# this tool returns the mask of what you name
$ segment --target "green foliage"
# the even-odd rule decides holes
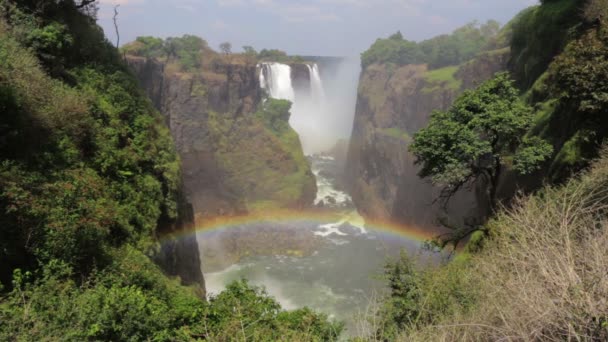
[[[520,199],[494,217],[487,225],[492,237],[485,240],[483,248],[474,254],[459,254],[452,262],[427,273],[429,282],[422,281],[421,289],[429,289],[438,296],[425,296],[428,312],[437,314],[435,318],[413,327],[406,327],[396,340],[417,341],[495,341],[503,339],[532,340],[577,340],[604,341],[608,336],[605,320],[608,315],[608,305],[600,304],[608,294],[608,287],[597,280],[604,277],[606,270],[608,230],[600,228],[606,217],[606,201],[605,190],[608,184],[608,156],[605,150],[590,169],[557,188],[546,187],[534,195]]]
[[[388,262],[385,266],[384,275],[388,284],[389,292],[389,296],[384,302],[379,315],[382,318],[379,332],[385,340],[394,340],[401,330],[416,323],[420,317],[421,313],[421,304],[422,294],[420,273],[416,270],[413,262],[409,257],[406,252],[402,251],[398,260]]]
[[[258,53],[252,46],[243,46],[243,50],[246,55],[250,56],[257,57]]]
[[[439,323],[444,317],[460,313],[466,313],[477,305],[478,292],[469,271],[471,261],[464,254],[446,264],[435,267],[426,265],[425,268],[419,268],[406,252],[402,251],[399,258],[388,262],[385,268],[384,276],[388,285],[389,293],[380,303],[379,311],[373,317],[368,317],[369,322],[375,327],[374,336],[383,341],[397,341],[406,332],[422,327]]]
[[[56,25],[46,25],[29,36],[38,38],[19,42],[12,37],[13,26],[0,22],[0,57],[0,106],[7,111],[1,118],[3,138],[0,142],[0,150],[4,161],[0,168],[2,175],[0,197],[2,230],[0,234],[8,247],[0,252],[0,260],[5,267],[1,273],[1,279],[7,286],[11,270],[18,267],[35,267],[37,263],[57,259],[69,265],[77,274],[88,273],[92,267],[105,265],[109,250],[114,246],[151,237],[160,218],[174,219],[176,215],[176,196],[178,185],[178,161],[168,132],[159,115],[137,87],[136,82],[115,59],[105,59],[110,53],[102,53],[85,64],[65,69],[60,77],[70,79],[70,85],[48,76],[41,70],[38,60],[23,45],[35,42],[40,50],[57,57],[45,60],[64,61],[66,67],[80,58],[72,57],[74,46],[83,46],[76,38],[95,36],[82,32],[68,32],[67,36],[75,37],[67,55],[61,54],[63,49],[47,48],[57,46]],[[72,7],[61,21],[78,22],[83,15]],[[23,20],[27,15],[12,7],[11,21],[31,23],[37,20]],[[112,48],[101,38],[96,47]],[[88,26],[88,30],[96,31],[98,27]]]
[[[448,89],[456,90],[460,89],[462,84],[462,80],[460,80],[455,77],[456,73],[460,68],[456,66],[450,66],[430,71],[425,74],[425,78],[430,84],[424,87],[422,92],[433,92],[435,89],[435,87],[445,87]]]
[[[404,39],[402,34],[398,32],[385,39],[379,39],[366,51],[362,55],[362,64],[364,68],[372,64],[392,63],[398,65],[427,63],[430,68],[439,68],[451,65],[457,65],[470,59],[483,50],[499,33],[500,25],[495,21],[490,21],[481,25],[475,22],[466,25],[456,30],[450,35],[443,35],[418,43]]]
[[[606,118],[603,114],[608,108],[608,86],[606,82],[608,75],[608,64],[606,56],[608,52],[608,37],[606,33],[606,22],[590,27],[576,39],[569,43],[561,54],[556,57],[543,75],[535,83],[534,87],[530,90],[528,98],[538,110],[536,127],[530,132],[529,136],[539,136],[551,142],[556,152],[548,172],[552,181],[560,182],[566,179],[573,173],[588,165],[589,161],[596,157],[599,149],[608,134]]]
[[[155,58],[163,56],[165,52],[165,43],[163,39],[149,36],[142,36],[136,38],[135,44],[128,45],[123,48],[125,52],[131,53],[137,55],[149,58]]]
[[[387,129],[383,129],[382,132],[383,133],[387,135],[396,139],[399,139],[408,143],[411,139],[410,135],[407,132],[400,129],[396,127],[392,127]]]
[[[232,44],[229,42],[224,42],[219,45],[220,50],[223,54],[228,55],[232,53]]]
[[[262,61],[280,62],[284,62],[289,60],[289,58],[285,52],[277,49],[263,49],[259,52],[258,57],[258,59]]]
[[[521,138],[532,124],[531,110],[519,99],[518,92],[507,74],[502,73],[473,91],[468,91],[458,98],[452,108],[446,112],[434,112],[428,127],[416,134],[411,149],[422,166],[420,176],[429,177],[436,183],[445,186],[448,197],[468,183],[482,177],[490,188],[490,200],[494,202],[495,190],[499,177],[500,170],[506,159],[513,151],[517,151],[522,143]],[[517,170],[526,173],[535,170],[551,151],[551,147],[539,138],[521,146],[523,150],[517,154]],[[534,143],[535,147],[530,147],[528,143]]]
[[[0,7],[0,160],[0,292],[0,340],[41,340],[188,341],[222,336],[230,340],[243,331],[242,322],[249,322],[246,331],[255,339],[336,340],[343,326],[307,309],[284,313],[278,304],[261,290],[242,283],[234,285],[209,303],[202,302],[195,290],[181,286],[178,280],[169,280],[151,260],[158,248],[154,239],[160,222],[170,224],[176,220],[179,182],[179,163],[168,129],[117,56],[115,49],[105,41],[98,27],[70,1],[41,3],[35,16],[28,13],[30,4],[1,2]],[[165,42],[148,37],[138,39],[139,51],[147,56],[158,56],[168,46],[168,55],[182,60],[187,68],[195,68],[206,43],[197,37],[185,36]],[[266,115],[250,118],[260,132],[271,131],[264,138],[290,140],[295,134],[287,124],[290,103],[271,103]],[[286,182],[297,185],[297,177],[287,177]],[[268,120],[268,128],[259,121],[262,116]],[[294,171],[299,178],[308,169]]]
[[[114,263],[84,284],[79,286],[71,280],[73,272],[68,266],[54,260],[47,264],[32,283],[32,273],[16,270],[13,277],[14,289],[0,303],[0,340],[78,340],[133,341],[149,340],[166,341],[192,341],[205,336],[213,340],[223,340],[243,337],[243,340],[270,341],[285,338],[304,341],[336,341],[342,330],[342,324],[329,321],[325,315],[316,314],[307,309],[286,312],[281,310],[280,305],[261,288],[252,287],[244,281],[231,283],[226,290],[206,303],[197,298],[194,291],[164,277],[161,271],[146,256],[131,248],[127,248],[114,255]]]
[[[170,60],[178,62],[181,68],[185,71],[190,72],[198,70],[202,66],[203,60],[203,52],[211,51],[206,41],[199,37],[192,35],[184,35],[181,37],[170,37],[164,40],[160,38],[145,36],[136,38],[134,42],[128,44],[121,48],[123,53],[138,56],[150,58],[158,58]]]
[[[225,180],[229,190],[247,201],[247,208],[251,211],[262,209],[298,207],[305,194],[314,193],[315,185],[314,177],[310,171],[310,166],[302,151],[299,136],[289,125],[291,103],[285,100],[267,99],[253,116],[233,118],[228,114],[209,113],[208,124],[220,166],[226,171],[227,175]]]
[[[256,113],[256,116],[261,119],[264,124],[277,134],[281,134],[290,128],[289,123],[291,106],[292,106],[291,102],[286,100],[268,99],[261,110]]]
[[[55,69],[59,66],[62,66],[65,62],[63,59],[65,52],[72,47],[73,42],[73,38],[67,31],[67,27],[56,22],[50,24],[41,28],[36,28],[29,32],[27,39],[28,45],[35,50],[42,63],[49,69]],[[57,70],[51,70],[57,73]]]
[[[165,45],[166,52],[169,58],[178,58],[181,64],[186,71],[191,71],[201,66],[201,54],[202,50],[208,47],[207,42],[201,38],[190,35],[185,35],[180,38],[166,38]]]
[[[511,44],[512,58],[511,64],[513,68],[514,76],[521,88],[528,89],[534,82],[547,68],[554,57],[561,52],[573,35],[573,29],[580,21],[579,17],[580,9],[579,1],[573,0],[544,1],[541,6],[531,7],[523,11],[513,20],[512,27],[513,32]]]
[[[273,341],[282,339],[293,340],[326,341],[336,341],[343,328],[342,324],[329,322],[326,316],[313,313],[309,309],[305,309],[289,312],[282,312],[278,303],[274,299],[269,297],[262,288],[252,287],[244,279],[230,284],[225,291],[210,299],[210,308],[207,318],[208,322],[214,325],[219,335],[215,335],[215,339],[227,339],[234,338],[236,332],[239,339],[259,341]]]
[[[553,152],[553,147],[539,137],[531,137],[522,139],[521,145],[514,155],[514,162],[513,169],[522,175],[530,174],[538,170],[539,170],[541,164],[546,160],[550,158]]]

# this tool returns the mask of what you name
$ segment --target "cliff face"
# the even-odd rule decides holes
[[[313,202],[316,191],[316,184],[308,163],[300,163],[304,158],[298,142],[288,145],[264,126],[254,113],[259,110],[262,94],[259,84],[259,72],[254,64],[219,62],[197,73],[184,73],[177,71],[171,64],[167,65],[150,59],[128,56],[127,60],[156,106],[165,115],[182,161],[183,179],[183,188],[188,202],[192,203],[195,219],[225,215],[232,215],[269,207],[291,208],[308,206]],[[278,180],[290,179],[289,185]]]
[[[439,190],[417,176],[418,167],[414,165],[415,158],[408,150],[412,135],[426,125],[433,110],[446,110],[463,90],[491,77],[495,73],[506,68],[509,52],[505,50],[485,54],[461,67],[450,67],[429,71],[426,65],[408,65],[400,67],[374,64],[367,67],[361,74],[358,95],[357,105],[346,170],[348,184],[354,201],[362,215],[369,218],[394,221],[426,227],[433,225],[440,211],[439,206],[433,203]],[[448,210],[452,219],[461,220],[473,212],[478,214],[484,210],[476,205],[475,195],[471,193],[460,193]]]

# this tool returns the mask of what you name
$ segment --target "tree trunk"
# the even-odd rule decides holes
[[[501,167],[500,158],[495,157],[494,166],[494,171],[492,174],[490,184],[490,192],[488,200],[489,202],[490,213],[493,214],[495,213],[497,204],[497,194],[498,184],[500,180],[501,172]]]

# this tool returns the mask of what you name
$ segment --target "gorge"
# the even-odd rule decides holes
[[[395,2],[316,1],[297,10],[308,13],[307,21],[291,12],[266,12],[289,1],[235,1],[176,4],[171,2],[121,1],[108,18],[109,2],[89,0],[0,0],[0,340],[5,341],[277,341],[608,341],[608,196],[608,152],[605,147],[608,123],[608,1],[545,0],[522,11],[503,26],[493,20],[470,23],[433,38],[413,42],[411,29],[377,39],[358,58],[321,56],[337,43],[330,38],[358,12],[370,20],[350,23],[357,40],[371,39],[373,13],[391,7],[395,12],[381,18],[383,34],[421,18],[430,20],[418,30],[439,29],[441,16],[466,5],[417,2],[423,16],[405,15]],[[270,27],[259,39],[295,46],[294,51],[321,55],[301,56],[246,45],[238,51],[224,41],[216,52],[204,38],[188,34],[171,38],[192,17],[200,29],[216,18],[236,16],[252,30],[244,31],[219,20],[207,27],[210,41],[235,33],[245,36]],[[121,46],[98,26],[109,19],[118,36],[134,38],[133,25],[168,38],[141,36]],[[350,8],[338,17],[312,8]],[[306,28],[306,41],[287,36],[297,27]],[[490,2],[466,2],[467,15],[476,15],[472,9]],[[147,16],[163,8],[163,25]],[[148,14],[133,21],[134,8]],[[184,23],[170,19],[179,12]],[[200,17],[193,9],[210,10]]]
[[[368,204],[353,202],[347,190],[344,174],[348,152],[345,147],[334,148],[339,142],[348,140],[355,113],[356,91],[359,74],[359,61],[355,59],[337,59],[328,64],[263,62],[257,65],[219,64],[201,74],[171,74],[165,66],[151,59],[127,56],[129,63],[158,108],[166,117],[182,158],[186,198],[193,204],[202,269],[205,274],[206,288],[209,293],[216,294],[232,281],[245,277],[256,285],[262,285],[287,308],[308,306],[346,322],[352,334],[355,328],[353,313],[364,309],[371,297],[383,291],[381,282],[371,278],[388,257],[398,255],[400,248],[406,247],[414,253],[420,252],[420,242],[433,236],[433,227],[428,224],[427,229],[395,225],[389,217],[369,217],[368,222],[358,214],[355,205],[364,207]],[[295,168],[289,158],[281,158],[280,164],[259,153],[260,149],[280,150],[282,144],[274,140],[260,140],[261,131],[244,134],[238,133],[238,119],[227,124],[237,131],[221,144],[226,144],[225,150],[246,149],[246,154],[239,154],[240,164],[224,164],[213,135],[205,132],[211,124],[210,113],[215,110],[220,115],[247,120],[247,125],[255,124],[256,108],[271,104],[273,100],[289,100],[292,104],[288,121],[302,141],[302,152],[307,155],[308,175],[303,184],[308,190],[299,192],[305,195],[290,205],[266,203],[263,208],[250,204],[284,190],[274,187],[248,193],[247,186],[240,181],[226,182],[229,177],[259,184],[266,180],[277,183],[277,177],[291,177],[289,171]],[[240,168],[253,162],[263,158],[261,165],[252,173]],[[292,187],[297,180],[292,178],[286,186]],[[308,185],[309,179],[314,179],[317,185]],[[190,266],[196,273],[196,263]],[[217,74],[213,79],[206,75]]]
[[[201,267],[192,262],[192,273],[203,269],[208,294],[218,294],[231,282],[243,278],[262,286],[286,308],[310,307],[347,323],[348,334],[356,333],[355,313],[364,311],[371,299],[383,295],[384,285],[373,277],[388,258],[395,258],[403,247],[427,262],[437,262],[441,257],[423,250],[422,242],[432,239],[439,231],[432,218],[439,212],[429,204],[438,191],[418,178],[414,160],[408,151],[409,136],[425,125],[432,109],[448,107],[460,90],[444,81],[434,81],[424,66],[408,66],[388,72],[385,65],[370,65],[361,73],[358,59],[336,58],[324,64],[312,61],[291,63],[269,62],[242,65],[225,58],[204,68],[202,73],[174,73],[170,65],[128,54],[127,60],[157,107],[166,117],[182,158],[186,199],[193,204]],[[258,124],[259,108],[273,106],[276,100],[286,100],[292,103],[289,113],[282,117],[297,134],[302,143],[300,151],[291,151],[293,157],[273,161],[270,155],[260,154],[260,150],[278,151],[284,148],[282,141],[259,139],[265,131],[246,132],[239,120],[250,130]],[[486,54],[456,72],[463,88],[473,86],[506,66],[504,54]],[[293,203],[270,197],[294,186],[305,186]],[[226,140],[205,131],[224,120],[227,116],[225,132],[230,132]],[[305,156],[305,178],[292,178],[290,171],[299,167],[292,161]],[[471,195],[456,210],[460,212],[476,209],[476,200]],[[251,191],[246,182],[262,183],[275,182],[277,186]],[[224,162],[223,150],[239,159],[238,164]],[[246,165],[259,163],[255,170],[248,171]],[[278,182],[281,177],[291,178],[285,185]],[[273,122],[270,128],[286,124]]]

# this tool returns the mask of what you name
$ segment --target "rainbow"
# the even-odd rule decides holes
[[[304,223],[320,225],[339,222],[343,220],[348,214],[343,213],[319,211],[287,210],[278,210],[274,211],[267,211],[234,216],[223,216],[212,218],[199,219],[194,229],[186,230],[176,234],[174,233],[161,237],[161,241],[182,238],[196,234],[202,234],[213,232],[224,231],[249,225],[268,223]],[[417,242],[426,242],[438,236],[441,232],[441,230],[424,228],[411,225],[407,225],[381,220],[373,220],[365,219],[364,225],[361,223],[367,230],[383,233],[390,236]]]

